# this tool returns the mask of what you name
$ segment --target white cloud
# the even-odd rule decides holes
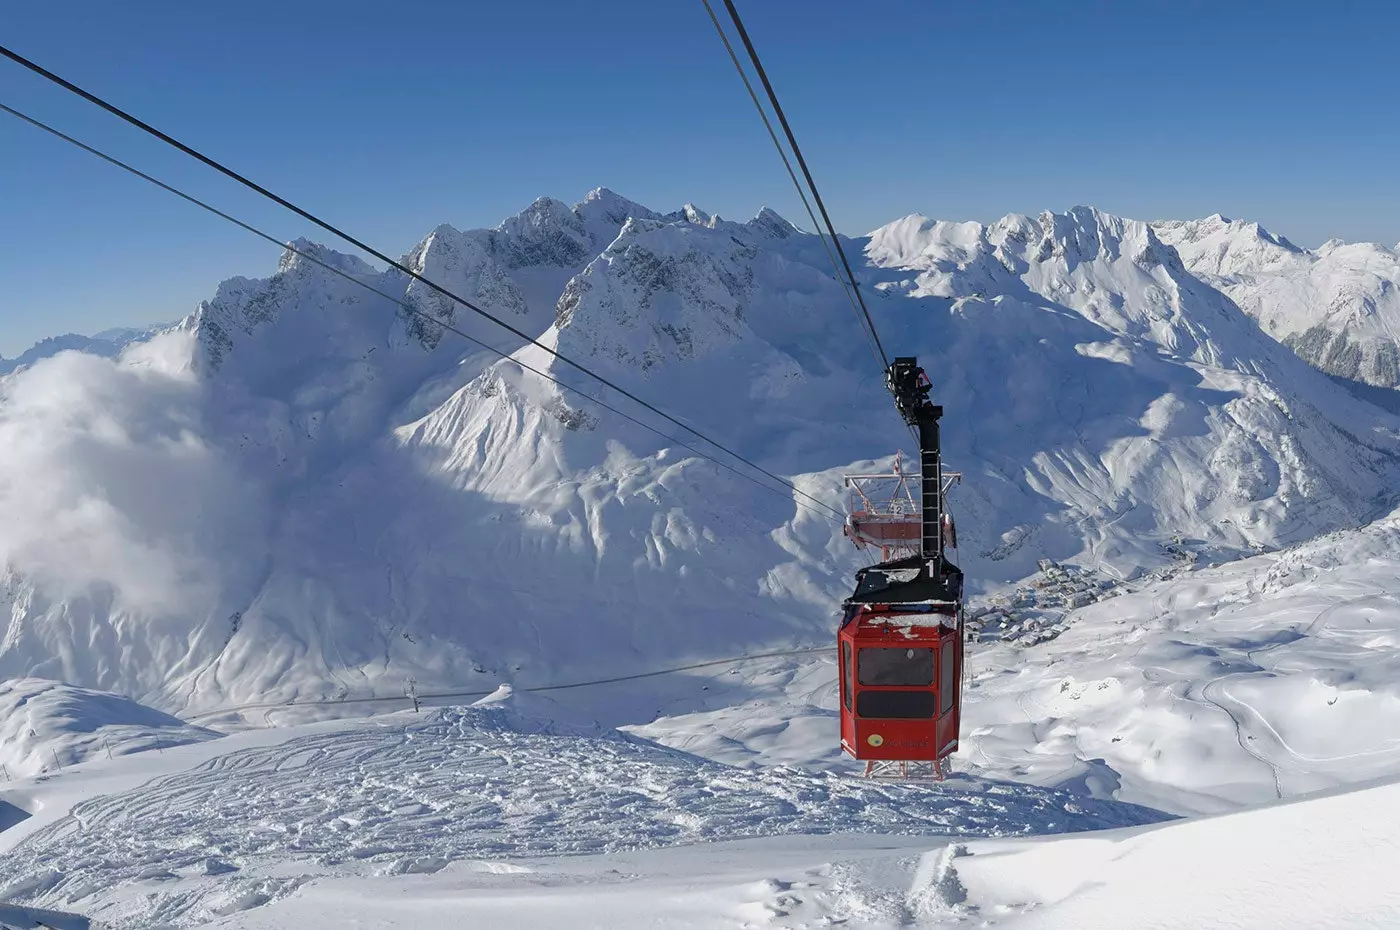
[[[164,335],[114,361],[72,352],[54,356],[0,382],[0,562],[54,594],[64,596],[106,587],[112,591],[117,607],[149,614],[202,613],[212,607],[220,588],[222,550],[258,517],[257,496],[210,440],[204,421],[206,388],[192,373],[192,335],[178,332]]]

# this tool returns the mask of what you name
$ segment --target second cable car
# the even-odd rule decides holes
[[[942,471],[938,422],[943,410],[928,400],[929,380],[913,358],[897,358],[887,371],[887,383],[903,416],[918,432],[920,447],[919,500],[915,502],[908,478],[896,462],[896,474],[848,476],[847,484],[855,488],[860,501],[854,501],[846,532],[858,546],[879,546],[883,561],[858,571],[856,590],[846,601],[839,634],[841,746],[851,756],[866,763],[867,777],[943,777],[946,759],[958,746],[963,658],[963,574],[947,557],[946,548],[956,545],[952,521],[946,512],[946,489],[961,476]],[[878,479],[895,479],[895,492],[887,501],[873,499],[864,488]]]

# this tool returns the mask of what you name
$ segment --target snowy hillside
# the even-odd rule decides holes
[[[1026,635],[1009,637],[1005,626],[988,623],[970,644],[961,745],[954,758],[957,771],[1124,800],[1179,814],[1209,814],[1400,776],[1400,658],[1400,516],[1399,512],[1365,528],[1331,533],[1287,550],[1113,588],[1103,600],[1066,612],[1034,608],[1025,591],[1010,600],[1022,606],[1000,609],[1026,626]],[[827,655],[791,658],[785,667],[740,670],[748,689],[734,691],[728,705],[670,714],[628,731],[732,765],[794,765],[820,771],[846,765],[831,736],[838,707],[834,661]],[[1026,586],[1051,585],[1061,570],[1053,567]]]
[[[1059,639],[1030,649],[983,644],[976,649],[964,752],[972,770],[1045,784],[1085,781],[1114,796],[1182,813],[1215,811],[1400,775],[1400,658],[1400,514],[1358,531],[1329,534],[1293,549],[1190,573],[1081,609]]]
[[[1154,223],[1152,228],[1162,240],[1175,247],[1189,271],[1223,291],[1270,333],[1317,367],[1340,378],[1386,388],[1400,387],[1400,352],[1395,334],[1400,333],[1400,253],[1377,243],[1347,243],[1333,239],[1314,250],[1304,250],[1250,222],[1227,220],[1217,214],[1202,220]]]
[[[167,711],[189,714],[243,702],[400,693],[411,677],[426,691],[592,680],[705,659],[830,641],[833,613],[859,560],[831,522],[523,370],[522,362],[584,387],[580,374],[415,283],[306,242],[297,244],[378,294],[289,251],[269,280],[230,279],[175,331],[131,348],[117,362],[69,352],[0,381],[0,442],[17,451],[0,462],[0,554],[9,627],[0,649],[0,676],[38,675],[129,695]],[[1216,560],[1305,539],[1385,512],[1400,468],[1400,422],[1357,400],[1273,341],[1218,291],[1189,274],[1146,224],[1082,209],[982,226],[906,218],[853,243],[884,340],[926,365],[944,406],[948,463],[966,475],[955,497],[968,576],[983,591],[1024,578],[1047,556],[1122,578],[1172,562],[1184,547]],[[818,242],[767,210],[748,223],[728,222],[690,207],[664,215],[598,190],[574,208],[545,198],[491,230],[435,229],[405,260],[443,283],[840,507],[840,474],[909,444]],[[516,356],[504,362],[398,305],[401,301]]]
[[[326,919],[391,927],[410,912],[445,930],[497,925],[537,930],[566,926],[580,930],[637,930],[658,926],[704,930],[747,927],[800,928],[835,926],[865,930],[1007,926],[1024,930],[1077,930],[1128,926],[1164,930],[1234,927],[1253,930],[1385,928],[1400,922],[1400,895],[1391,877],[1400,853],[1394,831],[1375,827],[1400,809],[1400,786],[1392,785],[1219,817],[1084,835],[1022,839],[972,839],[933,842],[891,837],[864,843],[860,837],[789,837],[607,856],[459,864],[436,874],[325,880],[268,906],[228,917],[217,927],[272,930]]]
[[[214,738],[219,734],[184,722],[119,695],[88,690],[41,679],[0,680],[0,763],[10,779],[59,770],[96,757],[114,757],[159,747],[164,748]]]
[[[22,785],[14,793],[38,811],[32,823],[0,833],[0,909],[37,906],[81,913],[106,927],[264,928],[339,926],[586,928],[846,927],[875,930],[969,926],[1193,928],[1222,925],[1261,928],[1391,926],[1400,910],[1390,873],[1400,855],[1394,831],[1377,828],[1399,804],[1394,783],[1219,816],[1173,821],[1129,805],[957,776],[940,786],[885,785],[785,769],[744,772],[625,737],[560,728],[498,700],[485,706],[241,734],[209,743],[107,762]]]
[[[1043,789],[961,780],[936,787],[882,784],[779,768],[759,773],[740,771],[618,733],[581,731],[516,710],[509,699],[417,716],[404,713],[296,737],[275,746],[224,752],[197,766],[174,752],[169,775],[79,804],[72,818],[56,818],[0,858],[0,901],[80,912],[111,927],[190,926],[267,904],[325,877],[431,874],[453,862],[607,853],[754,837],[851,833],[936,836],[1015,836],[1156,823],[1165,817],[1148,809]],[[121,856],[94,856],[94,849],[121,849]]]

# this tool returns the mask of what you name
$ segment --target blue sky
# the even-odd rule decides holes
[[[1087,203],[1136,218],[1242,215],[1308,246],[1330,237],[1400,241],[1400,181],[1394,168],[1399,132],[1392,65],[1400,8],[1388,3],[1046,2],[898,0],[741,0],[740,4],[840,230],[858,234],[906,213],[979,220]],[[801,208],[698,0],[423,2],[398,7],[355,0],[214,4],[164,1],[69,0],[7,7],[3,43],[125,107],[393,253],[405,252],[435,224],[492,225],[544,193],[572,202],[600,184],[661,210],[689,201],[724,216],[747,217],[766,204],[797,220]],[[0,113],[0,353],[14,355],[41,336],[181,317],[230,274],[267,275],[275,265],[275,249]],[[11,64],[0,61],[0,98],[287,238],[312,233],[306,225]]]

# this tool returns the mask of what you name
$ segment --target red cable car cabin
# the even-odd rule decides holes
[[[942,471],[939,425],[942,408],[929,402],[930,382],[913,357],[900,357],[886,371],[886,381],[901,414],[917,432],[920,449],[918,501],[897,458],[893,474],[848,476],[846,484],[856,489],[845,533],[858,547],[877,546],[885,559],[856,572],[856,589],[847,600],[839,635],[841,747],[855,758],[866,762],[866,776],[903,778],[924,774],[943,777],[943,760],[958,748],[963,660],[963,573],[944,553],[957,545],[944,499],[948,482],[959,477]],[[894,480],[896,491],[886,502],[869,495],[865,483]]]
[[[855,758],[867,762],[867,774],[887,773],[902,776],[914,774],[908,763],[919,763],[941,777],[944,759],[958,748],[963,641],[957,614],[932,610],[912,614],[895,605],[873,605],[851,610],[838,635],[840,664],[841,747]]]

